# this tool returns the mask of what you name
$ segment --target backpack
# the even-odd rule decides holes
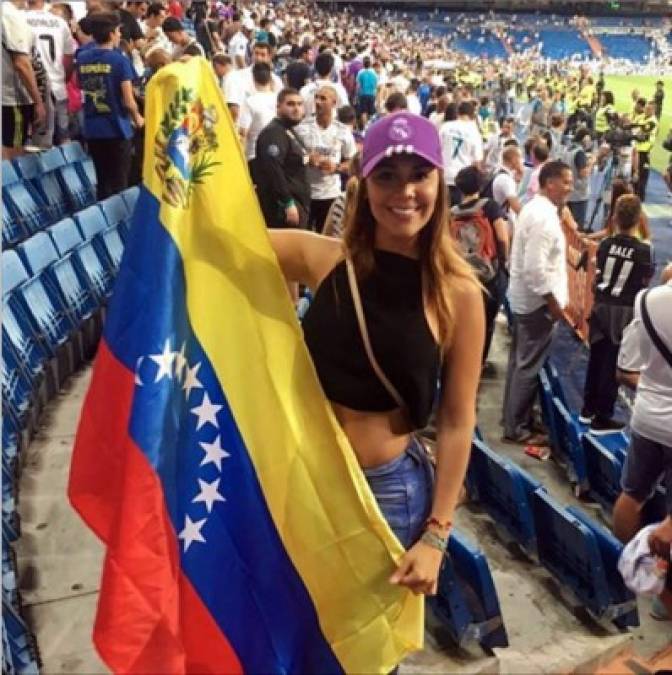
[[[497,251],[493,229],[484,211],[488,199],[479,199],[474,205],[467,209],[462,209],[458,206],[452,207],[451,234],[459,246],[465,258],[476,272],[481,282],[486,283],[493,279],[497,271]]]
[[[495,169],[492,173],[488,175],[486,179],[483,187],[480,192],[480,197],[487,199],[494,199],[493,192],[493,188],[495,179],[500,175],[507,172],[502,168],[498,168],[500,169]]]

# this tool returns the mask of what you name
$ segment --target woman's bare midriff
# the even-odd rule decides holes
[[[360,464],[364,468],[373,468],[391,461],[400,455],[408,445],[411,433],[409,429],[408,421],[400,409],[387,412],[364,412],[351,409],[336,403],[332,402],[332,408],[336,416],[351,444]]]

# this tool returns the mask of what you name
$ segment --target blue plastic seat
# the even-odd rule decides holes
[[[4,403],[12,412],[23,428],[27,427],[31,413],[33,398],[33,390],[22,369],[12,349],[2,352],[2,391]]]
[[[38,155],[34,153],[28,153],[19,156],[13,159],[12,162],[19,176],[26,180],[31,180],[39,176],[41,171]]]
[[[127,212],[129,219],[132,217],[138,197],[139,197],[140,190],[139,186],[132,186],[121,192],[121,196],[123,199],[127,208]]]
[[[99,205],[93,205],[75,214],[74,219],[78,226],[85,241],[91,240],[99,233],[103,232],[109,226]]]
[[[622,468],[622,459],[602,441],[604,437],[598,437],[586,432],[582,438],[582,442],[585,454],[587,474],[591,497],[603,506],[609,513],[621,490],[620,483]]]
[[[110,261],[115,271],[119,269],[124,250],[124,243],[120,235],[119,228],[117,227],[111,227],[100,235],[100,241],[108,260]],[[94,246],[96,245],[96,241],[94,241]]]
[[[56,222],[71,213],[70,201],[64,187],[59,175],[59,170],[54,170],[41,174],[32,180],[33,185],[46,204],[49,212],[49,224]],[[58,156],[62,159],[62,154]]]
[[[20,180],[20,178],[14,166],[10,160],[2,160],[2,187],[14,183]]]
[[[72,314],[75,324],[79,326],[93,315],[99,307],[99,303],[88,285],[88,280],[76,270],[74,254],[70,254],[53,263],[47,272],[48,278],[58,289],[68,310]]]
[[[78,162],[82,162],[88,157],[79,141],[71,141],[58,146],[64,158],[66,164],[73,164]]]
[[[60,168],[66,165],[66,161],[64,156],[59,147],[53,147],[38,154],[37,157],[40,169],[42,173],[47,173]]]
[[[84,241],[81,233],[76,224],[72,218],[66,218],[51,226],[46,230],[51,238],[60,256],[63,256],[72,250]]]
[[[85,176],[79,171],[75,165],[66,165],[58,170],[58,176],[69,202],[71,212],[76,212],[96,202],[96,196],[95,189],[88,181]]]
[[[35,234],[17,247],[17,251],[31,276],[39,275],[43,271],[59,258],[59,254],[51,238],[46,232],[41,232]]]
[[[109,261],[105,260],[96,250],[92,241],[87,241],[76,249],[74,252],[75,259],[80,271],[88,281],[90,286],[96,295],[99,303],[104,303],[111,295],[115,277]]]
[[[577,495],[586,493],[589,489],[584,448],[581,440],[584,433],[582,426],[578,422],[575,416],[569,411],[558,397],[553,397],[553,404],[557,446],[553,446],[553,450],[562,457],[567,459],[567,471],[569,480],[574,484]]]
[[[502,618],[498,600],[488,565],[484,554],[453,529],[449,538],[448,556],[444,559],[439,578],[437,595],[429,600],[429,604],[434,614],[456,644],[462,647],[476,641],[487,649],[508,646],[508,640]]]
[[[16,251],[9,250],[2,252],[1,260],[2,274],[2,287],[3,297],[5,297],[13,290],[28,280],[29,276],[25,266]]]
[[[2,202],[3,206],[2,221],[2,245],[4,249],[10,248],[26,238],[29,234],[18,218],[15,217],[15,209],[10,206],[10,202],[5,199],[5,193],[3,187],[3,198]]]
[[[53,222],[51,212],[42,194],[26,181],[19,181],[3,188],[3,209],[11,218],[15,224],[15,227],[23,230],[27,236],[33,233],[40,231]],[[3,214],[3,224],[6,218]]]
[[[125,202],[121,195],[112,195],[101,202],[100,206],[107,222],[108,226],[116,226],[121,223],[125,223],[128,218],[128,210]]]
[[[3,630],[4,634],[3,639],[6,643],[6,647],[12,661],[13,672],[22,675],[39,675],[40,660],[34,637],[19,614],[17,608],[3,596]]]
[[[96,192],[97,184],[97,176],[95,168],[93,161],[90,157],[88,157],[82,161],[81,165],[81,169],[82,175],[88,182],[91,186],[95,195]]]
[[[470,464],[470,475],[473,467],[473,479],[476,484],[478,499],[483,505],[498,528],[503,527],[508,539],[512,538],[528,555],[534,556],[536,552],[536,536],[533,517],[528,494],[540,487],[540,483],[488,447],[484,442],[474,439],[472,443],[472,450]]]
[[[611,602],[608,583],[603,561],[595,534],[581,521],[552,499],[543,489],[535,491],[533,506],[539,560],[559,581],[563,590],[581,604],[597,619],[608,618],[608,613]]]
[[[612,621],[620,628],[639,625],[639,619],[635,594],[626,587],[618,568],[618,562],[623,549],[623,544],[609,531],[586,514],[582,509],[575,506],[569,506],[566,511],[590,529],[595,537],[600,552],[609,593],[610,604],[601,617]]]

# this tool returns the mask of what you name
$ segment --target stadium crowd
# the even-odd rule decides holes
[[[165,2],[86,0],[87,15],[76,20],[69,3],[13,0],[3,6],[3,158],[77,138],[84,141],[96,167],[99,200],[141,180],[144,89],[155,72],[172,61],[205,55],[210,61],[239,134],[267,224],[272,228],[298,227],[340,238],[362,181],[361,152],[367,133],[384,117],[409,120],[421,115],[432,123],[440,140],[444,182],[452,206],[451,231],[484,287],[486,336],[482,359],[485,369],[496,316],[504,304],[513,334],[503,409],[504,437],[514,443],[542,445],[548,442],[533,413],[538,374],[547,356],[557,320],[567,319],[566,233],[577,232],[587,240],[598,241],[595,302],[590,319],[590,359],[582,417],[596,435],[623,428],[613,417],[618,381],[642,373],[633,422],[633,447],[616,512],[616,530],[627,540],[635,534],[642,505],[661,474],[667,472],[668,494],[672,494],[672,440],[664,422],[672,417],[672,381],[662,361],[657,372],[651,353],[637,354],[642,338],[640,291],[647,287],[654,272],[650,238],[644,211],[653,145],[661,141],[672,153],[672,136],[660,140],[658,130],[666,92],[662,79],[649,101],[633,90],[630,112],[620,115],[601,71],[567,62],[548,63],[527,52],[497,63],[459,53],[445,38],[415,31],[410,21],[379,10],[365,17],[346,10],[337,14],[299,1],[280,4],[169,0]],[[668,283],[649,304],[663,341],[672,344],[671,315],[662,311],[672,288]],[[654,533],[655,547],[672,541],[672,515]],[[395,126],[399,144],[387,147],[388,156],[405,151],[404,126]],[[596,171],[602,177],[598,192],[591,194]],[[627,358],[618,351],[628,330]],[[664,179],[672,191],[672,163]],[[570,261],[576,268],[588,264],[585,258]]]

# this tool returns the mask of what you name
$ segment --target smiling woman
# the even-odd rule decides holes
[[[484,333],[484,320],[480,286],[449,235],[449,219],[438,132],[428,120],[405,111],[387,116],[371,127],[364,141],[361,181],[346,223],[343,242],[307,232],[272,230],[271,240],[287,279],[307,284],[316,294],[303,322],[305,339],[323,389],[355,452],[387,522],[407,551],[389,581],[409,587],[414,593],[435,594],[440,565],[465,472],[475,420],[475,403]],[[437,472],[414,433],[424,427],[437,404]],[[439,400],[435,401],[439,376],[443,378]]]

